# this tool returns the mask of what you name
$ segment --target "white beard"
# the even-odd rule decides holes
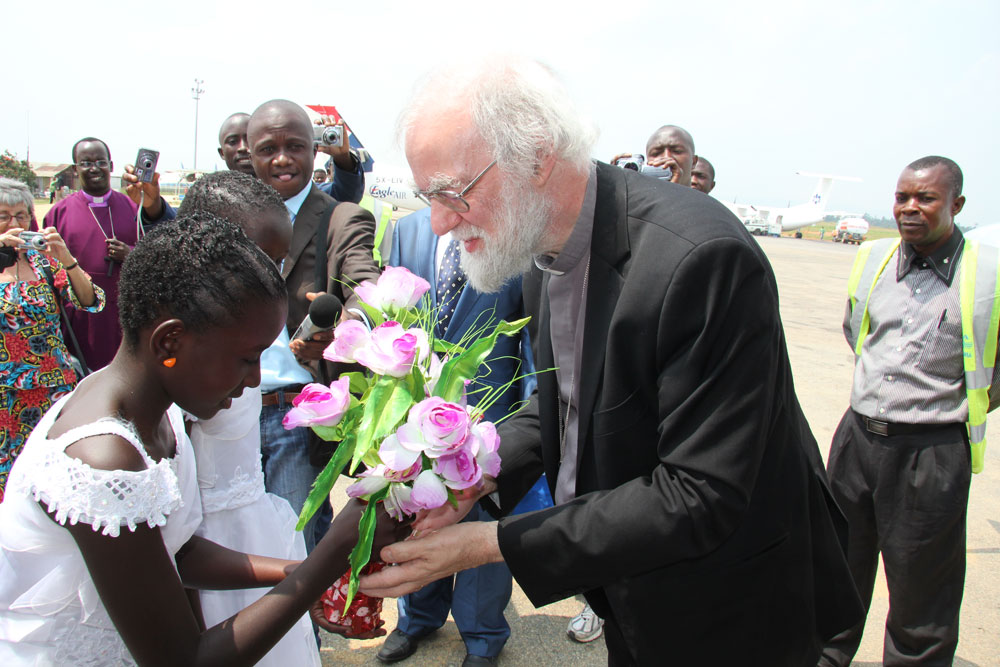
[[[499,291],[506,282],[530,269],[533,256],[540,251],[552,209],[552,203],[529,183],[520,182],[517,178],[509,178],[503,184],[500,194],[500,201],[493,212],[494,224],[493,233],[484,238],[481,250],[471,254],[461,247],[461,265],[467,276],[470,285],[479,293],[494,293]]]

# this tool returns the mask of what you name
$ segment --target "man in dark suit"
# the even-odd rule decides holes
[[[413,655],[421,639],[445,624],[450,610],[468,652],[462,666],[493,664],[510,635],[510,627],[503,615],[513,590],[510,570],[501,563],[491,563],[441,579],[399,600],[397,626],[376,655],[383,662],[395,662]],[[430,209],[424,209],[400,219],[393,231],[390,265],[404,267],[427,280],[433,286],[429,293],[432,307],[439,313],[438,335],[448,342],[459,343],[463,337],[500,320],[512,321],[524,316],[520,276],[510,280],[496,294],[482,294],[469,286],[459,268],[450,236],[438,237],[430,227]],[[534,377],[515,379],[533,368],[526,332],[518,336],[500,338],[469,390],[469,403],[477,404],[490,392],[506,389],[485,412],[485,419],[496,422],[510,414],[535,386]],[[489,520],[489,516],[481,507],[474,507],[466,517],[466,521]]]
[[[372,257],[375,224],[371,214],[355,204],[336,201],[318,190],[311,180],[316,152],[311,122],[303,109],[288,100],[273,100],[262,105],[250,116],[247,131],[255,175],[281,194],[294,226],[289,253],[282,263],[281,272],[286,281],[289,296],[287,326],[261,358],[261,387],[262,395],[261,436],[266,490],[287,499],[297,514],[301,510],[315,476],[323,469],[314,452],[310,458],[310,429],[285,430],[280,423],[303,386],[314,381],[329,382],[336,378],[333,366],[322,360],[322,352],[332,339],[332,332],[321,332],[308,341],[288,340],[307,314],[314,293],[325,291],[338,297],[349,311],[357,302],[350,286],[365,280],[376,280],[380,272]],[[329,522],[318,511],[304,531],[307,550],[311,550]]]
[[[512,506],[539,472],[545,470],[557,504],[553,508],[489,523],[444,524],[460,513],[442,507],[413,524],[421,538],[383,548],[383,560],[400,564],[361,580],[366,593],[397,595],[457,569],[504,560],[533,604],[542,605],[582,592],[606,622],[605,635],[611,664],[746,665],[808,665],[816,662],[823,639],[856,622],[863,613],[844,557],[845,524],[830,496],[819,452],[794,394],[773,275],[761,249],[724,207],[696,191],[590,161],[592,134],[578,118],[565,91],[548,69],[534,62],[508,59],[431,78],[402,118],[406,152],[417,185],[431,202],[434,232],[449,232],[464,242],[462,260],[473,286],[489,285],[535,261],[523,284],[526,310],[538,319],[538,368],[560,367],[539,377],[539,390],[527,407],[501,429],[502,475],[460,501],[461,508],[497,490],[501,512]]]

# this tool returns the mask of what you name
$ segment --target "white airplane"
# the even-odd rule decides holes
[[[375,169],[365,174],[365,185],[366,193],[375,198],[392,205],[394,209],[406,209],[414,211],[424,208],[428,205],[418,198],[415,191],[412,177],[408,171],[402,170],[393,170],[391,171]]]
[[[811,197],[806,203],[789,207],[769,207],[721,202],[747,225],[753,224],[775,230],[779,233],[793,230],[821,222],[827,214],[826,209],[827,199],[834,180],[860,182],[860,178],[801,172],[795,172],[799,175],[818,179],[816,187]]]

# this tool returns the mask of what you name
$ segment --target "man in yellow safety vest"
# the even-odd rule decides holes
[[[828,465],[832,490],[849,523],[848,556],[854,579],[866,607],[870,605],[880,551],[885,565],[890,607],[886,624],[883,661],[887,664],[951,665],[956,650],[965,572],[966,514],[971,474],[982,470],[985,447],[986,413],[1000,403],[1000,391],[991,397],[989,388],[996,382],[998,321],[1000,317],[1000,250],[965,239],[953,221],[964,205],[961,169],[950,159],[931,155],[908,164],[898,179],[893,210],[901,238],[863,243],[852,268],[844,332],[856,355],[850,406],[834,434]],[[849,665],[865,629],[863,622],[832,640],[825,650],[820,665]]]

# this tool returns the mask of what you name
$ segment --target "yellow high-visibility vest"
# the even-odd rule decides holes
[[[986,442],[986,417],[989,407],[989,395],[997,349],[998,326],[1000,322],[1000,252],[997,248],[966,239],[962,255],[959,288],[963,343],[962,350],[969,416],[967,424],[971,449],[972,472],[979,473],[983,470]],[[855,356],[860,357],[864,341],[870,330],[868,303],[876,282],[900,245],[900,239],[883,239],[863,243],[856,256],[848,284],[848,292],[851,303],[851,327]]]

